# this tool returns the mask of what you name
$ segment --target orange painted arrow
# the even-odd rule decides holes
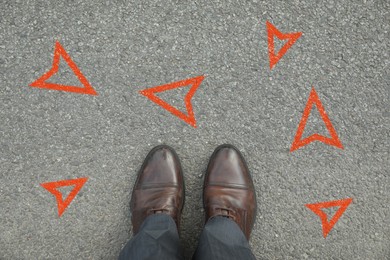
[[[291,147],[290,152],[294,151],[314,141],[320,141],[329,145],[337,147],[343,150],[343,147],[333,126],[329,118],[326,113],[324,108],[313,86],[307,104],[305,108],[300,122],[298,127],[297,132]],[[314,103],[315,104],[330,134],[331,138],[320,135],[316,133],[302,140],[301,139],[309,116],[312,108]]]
[[[81,94],[98,95],[96,91],[92,87],[88,81],[85,77],[81,72],[77,66],[72,60],[68,54],[58,41],[57,41],[55,45],[54,57],[52,67],[49,71],[44,74],[37,80],[30,84],[31,87],[42,88],[57,90],[62,91],[79,93]],[[45,82],[51,77],[58,72],[60,60],[61,56],[72,70],[79,80],[84,87],[75,86],[69,85],[65,85],[53,83]]]
[[[325,202],[310,204],[306,204],[305,206],[311,210],[317,215],[319,216],[322,222],[323,235],[325,238],[334,226],[345,211],[352,201],[352,198],[346,198],[348,199],[344,199],[338,200]],[[322,211],[322,208],[329,208],[331,207],[339,207],[339,208],[331,220],[329,222],[326,213]]]
[[[272,69],[280,59],[284,56],[288,49],[292,47],[292,46],[302,34],[302,32],[288,33],[284,33],[286,34],[281,33],[274,25],[267,21],[266,23],[268,36],[268,46],[270,65],[270,69]],[[276,55],[275,53],[274,46],[274,36],[281,40],[288,40],[288,42],[284,44],[284,45],[279,51]]]
[[[190,125],[196,128],[196,121],[191,102],[191,100],[196,91],[202,82],[205,76],[199,76],[197,77],[191,78],[184,80],[155,87],[147,89],[140,91],[140,93],[148,98],[152,101],[176,116]],[[187,112],[187,115],[181,111],[155,95],[155,93],[163,92],[169,90],[177,88],[184,87],[189,86],[187,85],[191,85],[191,87],[184,99],[185,104]]]
[[[88,179],[89,178],[77,178],[79,179],[64,180],[53,182],[44,183],[40,184],[40,185],[54,195],[57,201],[58,211],[59,216],[61,217],[65,210],[69,205],[81,189]],[[74,188],[69,194],[65,200],[63,200],[63,197],[60,191],[57,190],[57,188],[68,186],[74,186],[72,185],[76,186]]]

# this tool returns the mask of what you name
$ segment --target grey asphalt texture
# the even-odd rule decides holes
[[[247,161],[256,186],[258,213],[250,243],[256,258],[262,259],[390,259],[390,157],[389,56],[390,4],[387,0],[340,1],[38,1],[0,0],[0,259],[116,259],[122,247],[131,236],[129,201],[136,174],[149,150],[159,144],[168,144],[175,148],[181,160],[185,174],[186,202],[182,218],[181,240],[185,258],[190,259],[205,221],[202,207],[202,182],[209,157],[217,146],[224,143],[231,143],[240,149]],[[140,90],[189,78],[201,75],[205,78],[192,100],[198,128],[193,128],[140,94]],[[32,83],[51,68],[55,43],[57,39],[65,49],[99,95],[95,96],[28,87]],[[313,85],[343,145],[343,150],[317,141],[293,152],[289,151]],[[300,31],[304,33],[271,71],[269,65],[266,25],[267,19],[283,33]],[[81,177],[90,178],[62,216],[58,217],[55,197],[39,184]],[[352,197],[353,201],[326,238],[323,237],[320,218],[307,208],[304,204],[336,200]],[[303,136],[317,132],[329,136],[317,110],[313,109]],[[61,63],[60,70],[51,82],[80,84],[65,63]],[[180,107],[183,93],[162,93]]]

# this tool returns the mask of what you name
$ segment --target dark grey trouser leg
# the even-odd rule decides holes
[[[152,259],[161,260],[182,260],[181,252],[179,244],[179,236],[175,222],[170,216],[163,214],[155,214],[146,218],[141,226],[139,231],[126,245],[122,250],[119,257],[119,260],[154,260]]]
[[[252,253],[248,242],[244,234],[236,223],[232,220],[225,217],[218,216],[210,219],[206,224],[201,234],[198,247],[193,257],[193,260],[239,260],[237,259],[247,260],[256,259]]]

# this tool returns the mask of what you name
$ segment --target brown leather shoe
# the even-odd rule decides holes
[[[184,202],[184,183],[181,165],[178,157],[175,151],[170,147],[166,145],[161,145],[152,149],[147,156],[138,174],[138,177],[134,186],[130,205],[132,216],[133,233],[136,234],[143,221],[150,215],[155,214],[166,214],[172,217],[175,221],[179,230],[181,213]]]
[[[216,148],[210,159],[205,177],[204,184],[203,202],[206,213],[206,222],[211,218],[215,216],[222,216],[227,217],[235,221],[249,240],[250,235],[255,219],[257,206],[254,186],[245,161],[238,149],[233,146],[228,144],[224,144]]]

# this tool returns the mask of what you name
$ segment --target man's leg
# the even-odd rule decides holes
[[[244,234],[236,223],[232,220],[228,218],[220,216],[216,216],[208,220],[201,234],[198,247],[193,258],[195,260],[201,260],[205,259],[216,260],[238,259],[249,260],[256,259],[252,253],[248,242]]]
[[[132,214],[131,218],[134,236],[125,247],[120,255],[120,259],[143,260],[149,259],[168,260],[182,259],[180,256],[178,232],[180,225],[181,212],[184,204],[184,180],[181,165],[178,157],[175,152],[171,147],[165,145],[161,145],[152,149],[147,156],[138,174],[133,190],[130,205],[130,209]]]
[[[255,259],[249,248],[248,242],[255,219],[257,206],[254,186],[246,162],[238,149],[231,145],[226,144],[217,147],[209,161],[204,181],[203,200],[206,216],[206,224],[199,243],[199,246],[194,256],[194,259],[220,260],[239,259]]]
[[[179,236],[175,222],[171,217],[165,214],[155,214],[146,218],[141,226],[139,231],[127,244],[123,249],[118,260],[140,259],[177,260],[182,259],[181,252],[179,245]]]

